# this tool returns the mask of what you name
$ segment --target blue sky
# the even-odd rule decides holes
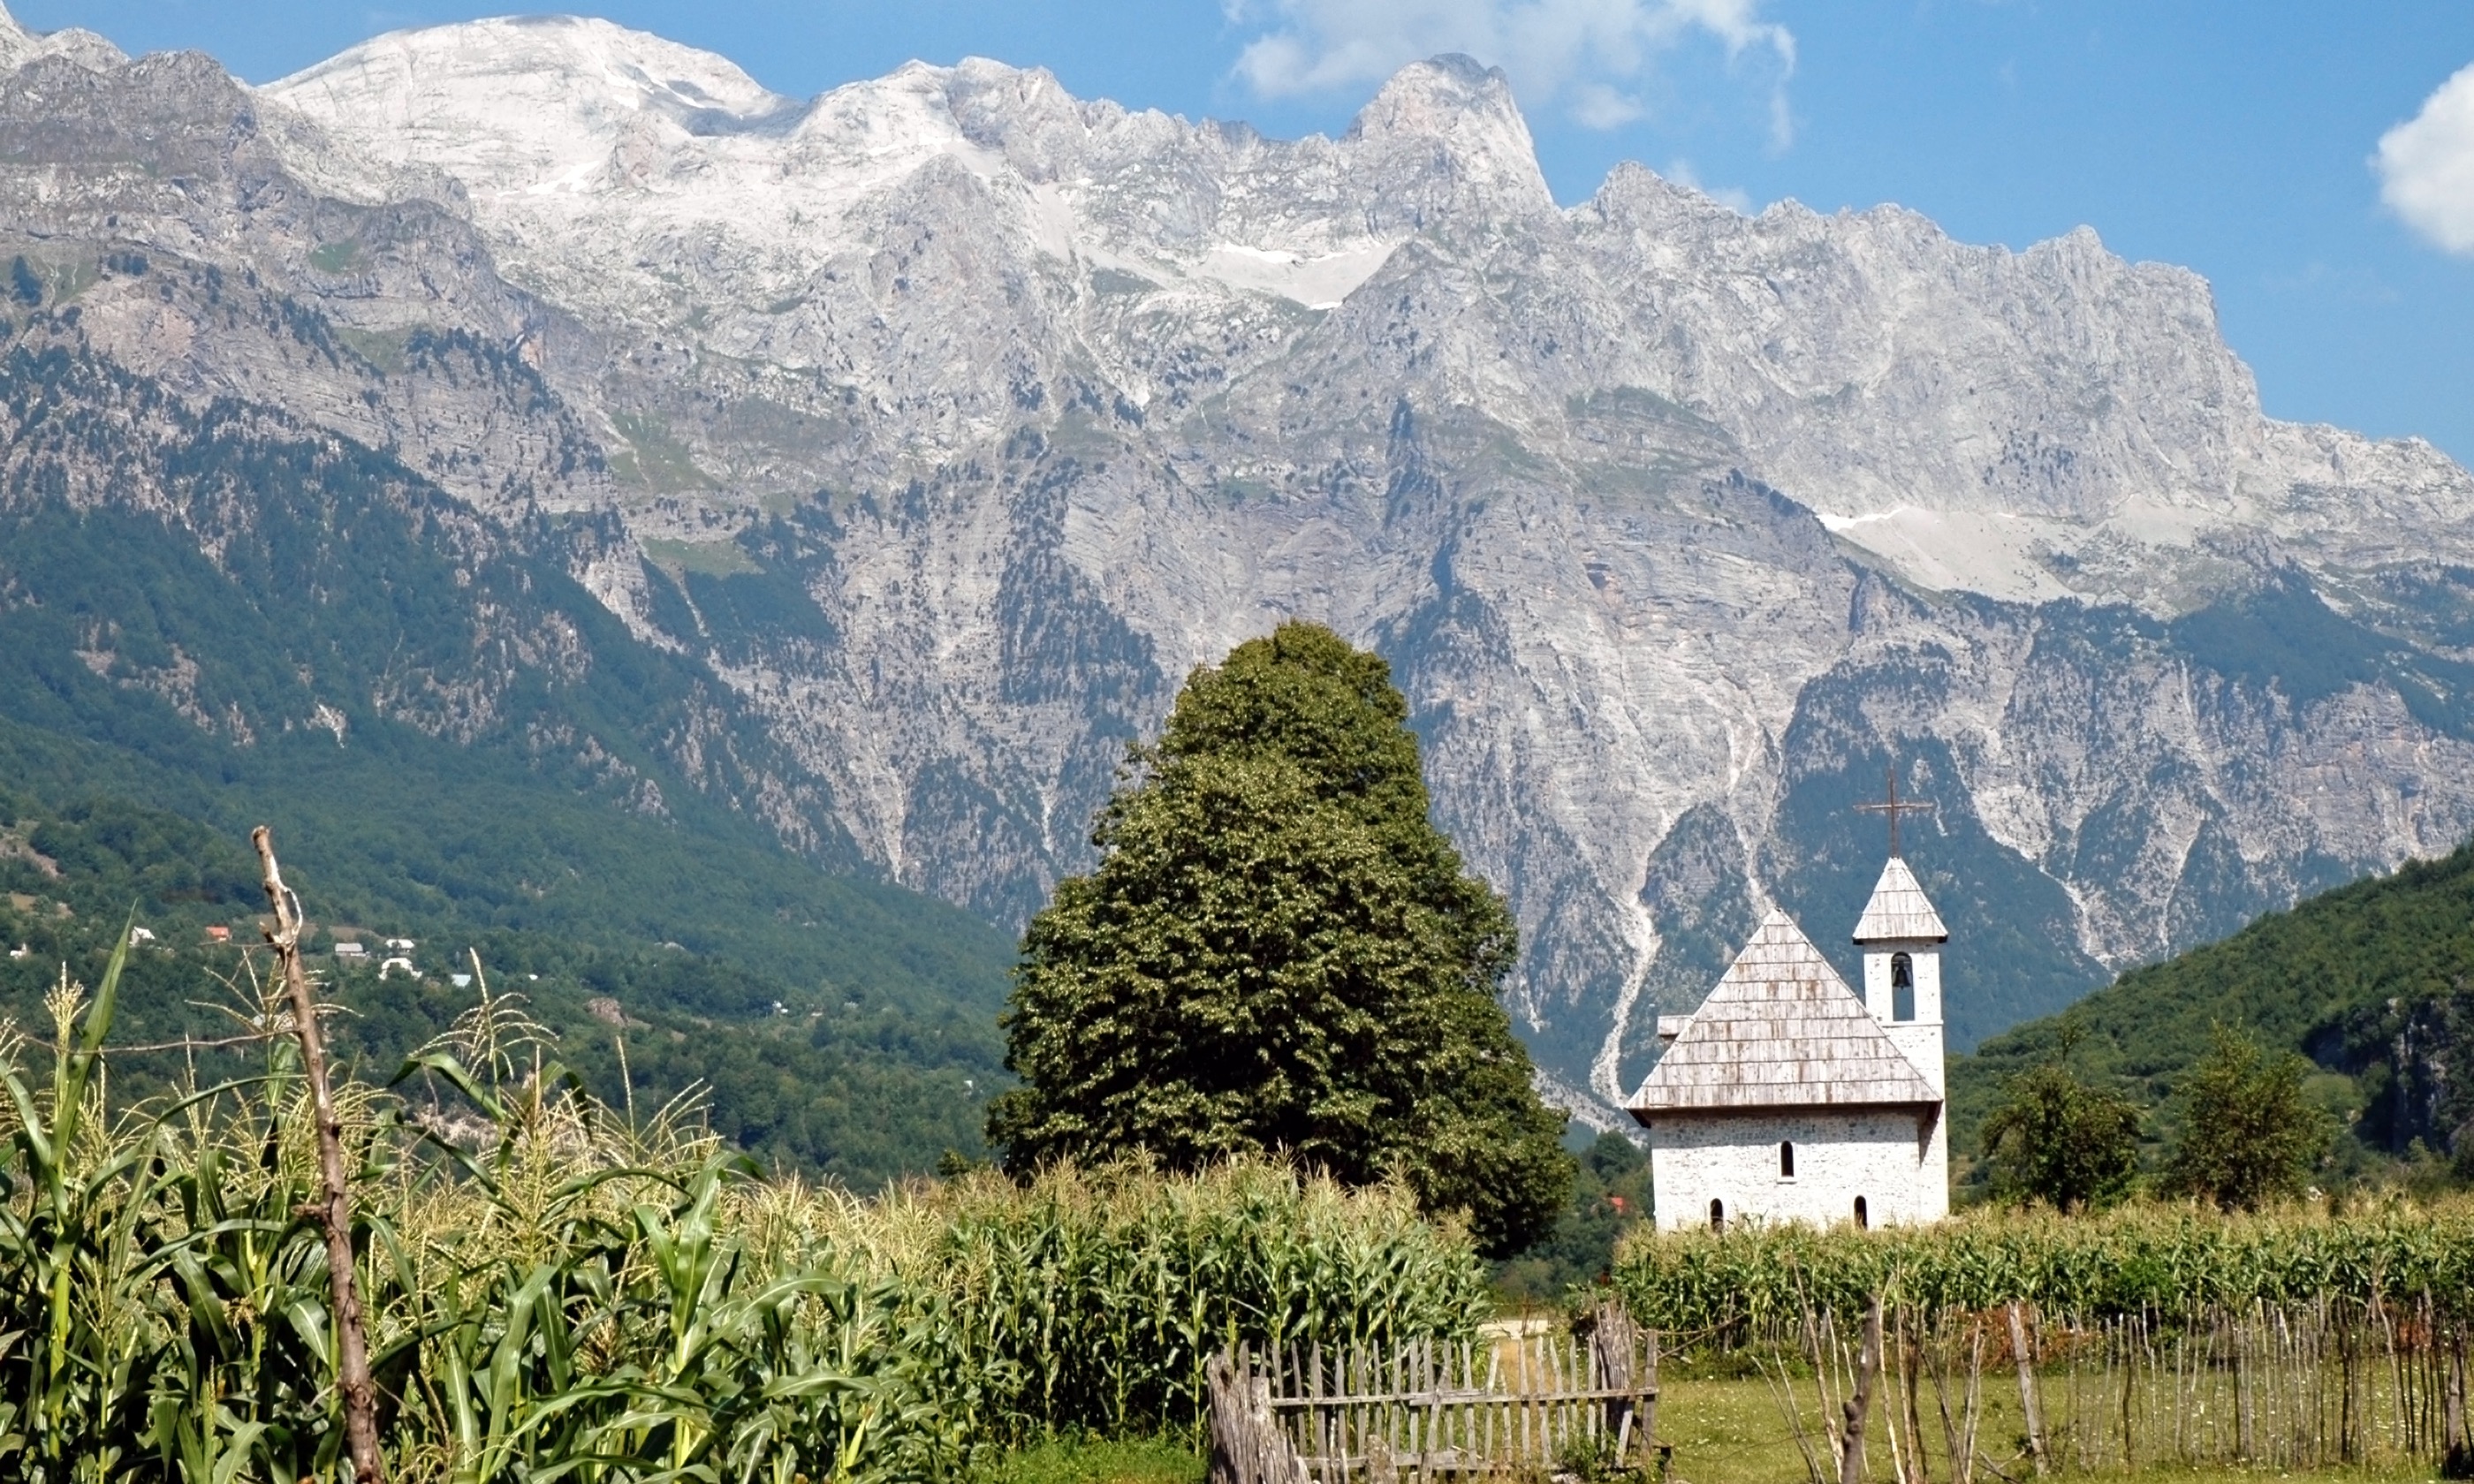
[[[919,58],[943,62],[973,54],[1052,68],[1074,92],[1197,116],[1242,117],[1275,134],[1339,130],[1397,61],[1437,50],[1468,50],[1512,71],[1559,198],[1584,199],[1616,160],[1635,158],[1757,206],[1787,196],[1824,210],[1895,202],[1928,213],[1959,239],[2022,246],[2086,223],[2125,256],[2188,264],[2214,281],[2227,339],[2256,370],[2271,415],[2427,438],[2474,465],[2474,24],[2468,0],[2374,0],[2370,3],[1910,0],[1904,4],[1771,0],[596,0],[589,12],[727,55],[774,89],[802,96]],[[291,0],[10,0],[29,27],[88,26],[132,51],[196,46],[255,82],[283,75],[379,31],[504,12],[471,0],[391,0],[383,9]],[[2391,144],[2386,176],[2375,161],[2384,134],[2423,115]]]

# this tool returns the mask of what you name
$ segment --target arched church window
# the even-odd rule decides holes
[[[1712,1233],[1723,1233],[1725,1225],[1725,1213],[1722,1200],[1714,1198],[1710,1202],[1710,1227]]]
[[[1794,1179],[1796,1174],[1795,1161],[1795,1148],[1792,1141],[1782,1141],[1779,1147],[1779,1174],[1782,1179]]]
[[[1853,1212],[1854,1223],[1858,1230],[1869,1230],[1869,1217],[1866,1198],[1858,1194],[1854,1200]]]
[[[1913,1021],[1916,1017],[1912,961],[1909,954],[1901,951],[1892,956],[1890,966],[1893,1020],[1901,1022]]]

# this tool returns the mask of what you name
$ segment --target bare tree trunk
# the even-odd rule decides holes
[[[261,826],[252,831],[275,924],[264,933],[281,969],[312,1097],[324,1198],[318,1209],[327,1258],[337,1343],[337,1383],[344,1415],[347,1447],[357,1484],[383,1484],[384,1471],[376,1427],[376,1387],[369,1368],[365,1324],[356,1285],[348,1181],[343,1157],[340,1119],[332,1100],[316,1004],[300,959],[301,920],[297,898],[282,881],[268,826]]]
[[[2034,1472],[2040,1475],[2047,1472],[2046,1448],[2040,1409],[2034,1382],[2033,1354],[2024,1317],[2024,1304],[2014,1302],[2009,1307],[2008,1320],[2031,1466]]]
[[[1867,1419],[1881,1368],[1882,1318],[1880,1300],[1873,1299],[1863,1324],[1855,1390],[1843,1404],[1845,1421],[1840,1462],[1840,1484],[1863,1484],[1865,1476],[1864,1437]]]

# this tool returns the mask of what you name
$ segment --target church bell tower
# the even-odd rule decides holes
[[[1862,995],[1865,1008],[1941,1101],[1918,1126],[1918,1205],[1926,1219],[1936,1219],[1948,1209],[1948,1118],[1941,959],[1949,931],[1898,849],[1898,820],[1903,811],[1928,811],[1932,806],[1901,801],[1893,771],[1886,803],[1858,806],[1889,815],[1890,854],[1852,936],[1863,958]]]
[[[1890,856],[1856,928],[1853,939],[1863,954],[1863,998],[1867,1009],[1937,1092],[1945,1090],[1941,951],[1948,939],[1947,929],[1903,857]]]

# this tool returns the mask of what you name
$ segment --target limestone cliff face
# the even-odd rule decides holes
[[[1321,619],[1389,655],[1416,708],[1443,822],[1516,902],[1527,941],[1517,1002],[1548,1068],[1579,1098],[1610,1099],[1642,1073],[1652,1007],[1691,1002],[1767,903],[1790,905],[1826,947],[1852,922],[1880,844],[1849,810],[1894,756],[1939,807],[1909,851],[1953,924],[1951,1009],[1961,1043],[2323,881],[2453,845],[2474,826],[2474,478],[2430,447],[2267,420],[2195,275],[2116,259],[2085,229],[2018,253],[1959,244],[1896,207],[1826,217],[1786,203],[1749,218],[1632,166],[1568,209],[1550,199],[1502,78],[1457,58],[1406,68],[1340,138],[1290,141],[1071,98],[1042,71],[913,66],[805,102],[770,95],[727,61],[599,22],[545,18],[399,34],[253,93],[198,58],[119,59],[6,31],[1,44],[0,252],[23,255],[42,289],[12,307],[183,397],[244,396],[399,456],[480,510],[598,514],[613,537],[573,546],[576,575],[642,637],[710,661],[782,765],[747,774],[748,802],[795,845],[842,836],[887,874],[1010,922],[1089,857],[1083,835],[1128,742],[1154,725],[1186,672],[1289,614]]]

